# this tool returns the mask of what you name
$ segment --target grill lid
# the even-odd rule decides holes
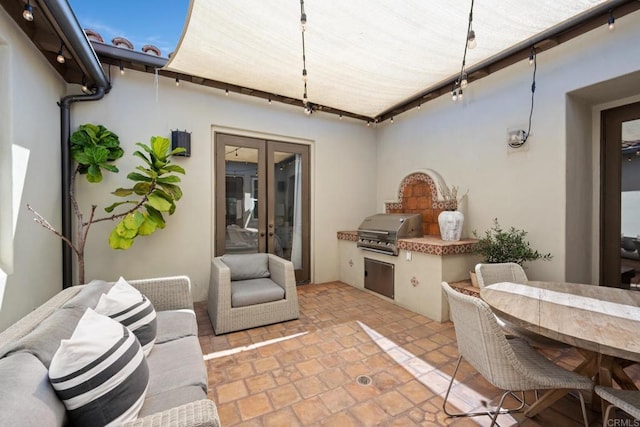
[[[372,232],[378,234],[392,234],[395,238],[414,237],[422,237],[422,218],[420,214],[375,214],[364,219],[358,230],[359,233],[365,233]]]

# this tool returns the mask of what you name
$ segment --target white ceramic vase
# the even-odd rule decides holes
[[[456,211],[442,211],[438,217],[438,222],[442,240],[447,241],[459,241],[461,237],[464,220],[464,215],[460,211],[454,210]]]

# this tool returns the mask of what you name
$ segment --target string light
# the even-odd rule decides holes
[[[390,119],[390,123],[392,123],[393,125],[394,121],[394,117],[392,116]]]
[[[85,93],[89,93],[89,89],[87,85],[86,78],[87,77],[83,75],[82,79],[82,83],[81,90]]]
[[[342,114],[339,114],[339,120],[342,120],[343,116]]]
[[[34,17],[33,12],[33,8],[30,4],[30,0],[27,0],[26,5],[25,3],[24,9],[22,15],[25,20],[30,22],[33,21]]]
[[[175,82],[176,87],[179,87],[180,86],[180,82],[178,77],[176,77]]]
[[[421,108],[421,104],[418,104],[417,109],[420,110]]]
[[[124,68],[122,64],[121,63],[119,67],[120,71],[120,74],[123,75],[124,75],[125,71],[124,72]]]
[[[468,86],[468,77],[465,69],[467,49],[473,49],[477,44],[475,34],[475,32],[472,28],[473,14],[474,0],[471,0],[471,6],[469,16],[467,34],[467,39],[465,45],[461,68],[459,75],[455,82],[451,94],[453,102],[463,99],[463,90]]]
[[[271,104],[272,102],[272,101],[271,97],[268,97],[268,103]]]
[[[532,47],[530,52],[529,59],[529,65],[533,65],[535,60],[535,56],[536,54],[535,49],[536,48]]]
[[[307,20],[307,16],[304,9],[304,2],[305,1],[301,0],[301,17],[300,19],[301,31],[304,32],[306,31]]]
[[[313,104],[310,103],[308,99],[307,88],[308,79],[307,78],[306,60],[305,37],[305,33],[307,20],[307,16],[304,9],[304,0],[300,0],[301,16],[300,20],[301,26],[302,48],[302,53],[303,65],[302,74],[304,86],[303,98],[302,102],[304,107],[305,114],[309,115],[313,113]]]
[[[56,58],[57,62],[61,64],[64,64],[66,60],[64,54],[64,43],[61,43],[61,45]]]
[[[514,148],[519,148],[524,145],[527,141],[530,135],[532,124],[532,117],[534,109],[534,96],[536,88],[537,55],[533,46],[530,53],[529,61],[532,66],[533,64],[533,72],[531,88],[531,97],[530,112],[528,122],[528,131],[521,130],[519,135],[513,140],[509,140],[508,143],[509,147]]]
[[[610,10],[609,13],[608,23],[607,23],[609,32],[610,31],[613,31],[615,28],[615,18],[614,18],[612,10]]]
[[[225,96],[228,96],[229,94],[229,90],[227,89],[225,89]]]

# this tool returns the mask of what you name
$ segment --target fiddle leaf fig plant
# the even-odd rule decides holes
[[[69,195],[76,218],[76,232],[73,240],[62,234],[27,203],[27,207],[35,216],[34,221],[62,239],[74,252],[77,258],[79,283],[85,283],[85,263],[84,252],[87,236],[91,225],[99,222],[119,220],[108,238],[110,247],[116,249],[127,249],[131,247],[136,237],[151,235],[159,228],[165,228],[166,224],[163,214],[173,215],[176,208],[175,202],[181,198],[183,193],[178,184],[181,180],[175,173],[186,174],[180,165],[171,164],[171,156],[183,152],[184,148],[170,149],[170,139],[158,136],[151,137],[150,145],[136,143],[143,151],[135,151],[133,155],[143,160],[145,166],[137,166],[136,171],[128,174],[127,178],[135,183],[131,188],[119,188],[110,194],[128,199],[114,203],[104,209],[110,216],[96,218],[95,213],[98,205],[93,204],[87,220],[80,209],[75,194],[75,180],[78,175],[84,175],[89,183],[100,183],[103,179],[103,171],[118,173],[118,169],[113,163],[124,155],[118,136],[101,125],[86,124],[80,126],[70,137],[71,146],[70,150],[71,156],[77,164],[71,178]],[[113,211],[122,206],[128,208],[117,213]]]
[[[181,180],[175,173],[185,174],[184,168],[171,163],[171,156],[185,151],[183,147],[169,151],[171,142],[166,138],[155,136],[151,138],[150,146],[139,143],[135,144],[143,149],[144,153],[138,150],[133,154],[142,159],[146,165],[135,167],[139,172],[131,172],[126,178],[136,183],[131,188],[119,188],[111,194],[116,196],[128,198],[136,195],[139,199],[130,199],[115,203],[104,209],[109,213],[119,206],[127,204],[135,205],[112,231],[109,237],[109,245],[114,249],[128,249],[138,235],[149,235],[154,233],[157,228],[166,228],[163,213],[173,214],[176,208],[175,204],[182,196],[182,192],[178,184]]]

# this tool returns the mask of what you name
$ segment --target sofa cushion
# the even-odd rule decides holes
[[[95,308],[96,312],[107,316],[119,322],[132,331],[142,346],[145,356],[148,356],[152,349],[156,339],[157,331],[157,327],[156,312],[151,302],[136,289],[129,284],[122,276],[107,293],[101,296]]]
[[[90,426],[122,423],[135,420],[143,404],[149,381],[149,372],[146,360],[139,342],[127,328],[109,317],[94,312],[91,308],[87,308],[70,339],[63,340],[51,363],[49,374],[50,381],[66,408],[71,422],[75,426]]]
[[[37,326],[34,330],[13,344],[5,347],[6,353],[23,352],[27,352],[35,355],[48,369],[54,355],[58,348],[62,339],[67,339],[71,336],[84,312],[84,309],[74,308],[68,308],[64,309],[59,309],[54,312]]]
[[[231,282],[231,303],[232,307],[242,307],[274,301],[282,300],[285,295],[284,289],[268,278],[237,281]]]
[[[147,359],[150,373],[150,380],[147,398],[184,386],[200,386],[205,393],[207,389],[207,372],[198,338],[194,336],[189,336],[155,345],[153,350]]]
[[[226,254],[221,257],[222,262],[228,266],[230,270],[231,281],[270,277],[268,266],[268,254],[264,253],[256,253],[254,254]]]
[[[57,396],[49,381],[46,367],[33,355],[26,353],[18,353],[0,359],[0,377],[2,381],[2,387],[0,387],[0,425],[5,426],[60,426],[66,424],[66,414],[65,407]]]
[[[197,322],[195,314],[193,310],[183,309],[185,310],[169,310],[157,312],[157,327],[158,333],[156,339],[156,344],[165,342],[189,336],[197,336]]]
[[[146,398],[142,408],[139,414],[139,417],[143,417],[167,410],[178,406],[199,400],[206,399],[207,395],[200,386],[181,386]]]
[[[102,280],[93,280],[88,284],[75,296],[63,305],[62,308],[95,308],[101,296],[109,291],[113,287],[113,283],[109,283]]]

